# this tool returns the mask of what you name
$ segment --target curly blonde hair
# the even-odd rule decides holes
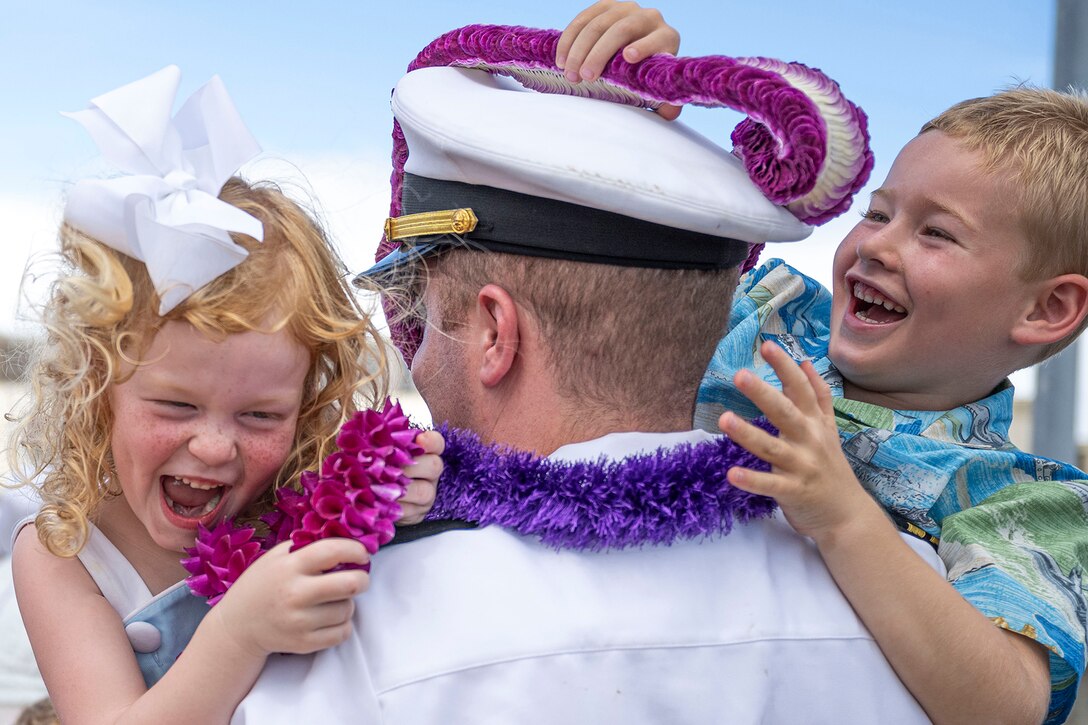
[[[35,523],[42,543],[57,556],[75,556],[89,535],[87,523],[110,492],[113,473],[110,451],[113,416],[106,391],[111,384],[121,383],[166,321],[184,321],[212,339],[250,330],[273,332],[286,328],[311,354],[293,446],[269,490],[249,508],[254,515],[268,508],[274,488],[295,483],[303,469],[316,470],[332,449],[339,426],[362,405],[373,405],[387,395],[388,355],[377,329],[358,303],[345,279],[347,271],[315,218],[272,183],[253,184],[234,177],[224,185],[219,198],[259,219],[264,225],[264,242],[239,234],[231,236],[250,253],[243,262],[200,289],[164,316],[158,316],[159,299],[142,263],[109,248],[65,224],[60,231],[62,269],[41,312],[46,334],[29,371],[33,403],[19,422],[8,455],[21,483],[36,485],[44,503]]]

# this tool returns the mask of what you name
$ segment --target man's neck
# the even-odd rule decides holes
[[[692,413],[678,406],[679,413],[671,410],[668,415],[625,414],[615,409],[603,409],[565,404],[551,409],[541,408],[534,414],[500,417],[489,432],[481,432],[487,440],[523,450],[529,450],[543,456],[549,455],[561,446],[596,439],[611,433],[626,432],[671,432],[692,430]]]

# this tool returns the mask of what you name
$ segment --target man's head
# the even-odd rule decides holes
[[[585,435],[635,428],[673,430],[689,426],[698,384],[727,321],[739,269],[675,270],[627,267],[458,249],[428,260],[424,299],[427,318],[423,341],[412,363],[413,378],[436,418],[489,435],[502,429],[503,417],[533,415],[565,418],[560,439],[579,430]],[[529,411],[519,409],[520,393],[530,393]],[[546,443],[521,441],[520,447],[549,448]],[[510,432],[499,436],[510,443]]]
[[[1061,349],[1084,328],[1088,304],[1088,105],[1083,96],[1030,89],[1018,89],[958,104],[931,121],[900,153],[883,185],[873,195],[868,211],[836,253],[830,357],[846,378],[846,395],[899,408],[947,409],[985,397],[1012,371],[1032,364]]]
[[[410,150],[402,192],[405,214],[391,221],[386,233],[397,238],[406,225],[418,250],[420,225],[462,208],[461,234],[444,236],[420,265],[426,316],[423,342],[412,363],[413,377],[436,419],[475,429],[486,437],[538,450],[615,430],[673,430],[689,427],[698,383],[725,325],[740,266],[753,242],[805,236],[809,228],[764,197],[735,158],[676,123],[667,123],[642,110],[600,101],[534,93],[473,70],[436,68],[412,72],[398,85],[392,103]],[[454,99],[487,111],[487,122],[451,107]],[[574,123],[585,129],[577,142],[566,131]]]
[[[379,255],[389,254],[365,276],[407,268],[419,273],[415,284],[394,280],[424,302],[426,325],[418,351],[418,328],[393,329],[435,418],[478,430],[485,438],[546,452],[557,445],[620,430],[689,429],[696,388],[726,320],[739,268],[763,242],[802,239],[814,224],[842,212],[871,166],[864,115],[841,96],[835,83],[800,65],[761,60],[655,58],[651,75],[618,61],[600,82],[573,87],[553,68],[548,31],[474,27],[444,35],[421,53],[394,92],[394,200]],[[644,110],[656,104],[689,101],[733,107],[761,120],[743,122],[733,133],[735,153]]]

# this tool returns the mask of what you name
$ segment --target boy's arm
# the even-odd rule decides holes
[[[52,556],[38,540],[32,526],[26,526],[16,541],[13,566],[18,601],[37,661],[60,719],[66,723],[205,723],[226,722],[258,676],[268,654],[274,651],[311,652],[341,642],[350,630],[353,595],[365,589],[369,577],[360,569],[321,574],[341,562],[365,563],[369,558],[360,543],[339,538],[320,541],[288,555],[286,542],[259,558],[203,620],[184,652],[156,685],[147,690],[120,619],[77,559]]]
[[[782,380],[784,390],[778,391],[746,370],[736,375],[736,384],[781,431],[776,439],[728,412],[721,417],[722,430],[747,449],[773,464],[769,474],[733,468],[728,479],[740,488],[774,497],[797,532],[812,537],[836,582],[876,640],[904,684],[936,723],[1039,723],[1045,718],[1050,690],[1049,665],[1045,649],[1029,639],[997,628],[908,547],[877,503],[861,487],[841,450],[829,390],[808,362],[800,367],[775,343],[764,343],[760,352]]]

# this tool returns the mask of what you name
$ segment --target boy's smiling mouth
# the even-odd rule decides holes
[[[186,478],[167,475],[161,477],[161,488],[166,509],[187,523],[191,520],[193,527],[207,519],[213,518],[223,499],[223,494],[226,488],[224,485],[197,481]]]
[[[865,323],[882,325],[897,322],[907,317],[907,309],[878,290],[859,281],[855,281],[852,286],[852,296],[850,304],[850,314]]]

